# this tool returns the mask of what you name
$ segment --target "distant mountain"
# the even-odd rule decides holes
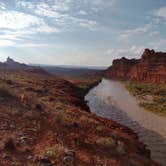
[[[25,69],[26,70],[31,69],[34,67],[25,64],[14,61],[12,58],[8,57],[5,63],[4,61],[4,64],[6,64],[8,68],[15,69]]]
[[[63,69],[61,68],[70,69],[91,69],[94,70],[92,69],[97,70],[104,70],[108,68],[105,66],[85,66],[71,65],[54,65],[40,64],[30,64],[33,66],[48,67],[60,68]]]
[[[160,52],[156,52],[153,50],[145,49],[141,59],[135,60],[137,59],[127,59],[123,57],[124,58],[114,60],[113,63],[113,65],[108,68],[105,72],[105,75],[107,78],[125,80],[132,80],[141,82],[152,83],[166,83],[166,53]]]
[[[50,75],[61,76],[73,76],[88,75],[92,75],[97,73],[95,72],[100,72],[102,67],[83,67],[66,65],[56,66],[43,65],[35,64],[28,65],[23,63],[20,63],[16,61],[9,57],[8,57],[6,61],[4,63],[0,62],[0,69],[7,70],[14,70],[25,71],[38,74]]]
[[[81,66],[65,65],[52,65],[36,64],[31,64],[34,66],[39,66],[48,72],[53,75],[58,76],[64,77],[68,76],[72,77],[71,76],[93,75],[100,74],[101,76],[102,72],[106,69],[106,67],[100,66]]]
[[[4,63],[0,62],[0,69],[3,70],[12,70],[19,71],[23,71],[39,74],[46,75],[50,75],[50,74],[40,67],[27,65],[27,64],[17,62],[12,59],[13,58],[8,57],[6,61]]]
[[[43,69],[52,74],[58,76],[76,76],[84,74],[84,75],[86,74],[90,75],[88,74],[93,74],[101,70],[89,69],[84,68],[86,69],[78,68],[66,68],[58,67],[46,66],[41,68],[43,68]]]

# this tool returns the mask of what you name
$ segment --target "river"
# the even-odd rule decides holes
[[[103,79],[101,83],[97,86],[90,90],[90,92],[85,96],[85,100],[87,101],[91,111],[99,116],[114,120],[123,125],[127,126],[137,133],[140,141],[147,145],[147,149],[151,149],[151,155],[152,159],[160,163],[164,166],[166,165],[166,118],[157,115],[151,112],[145,110],[139,106],[137,99],[133,96],[125,89],[124,84],[118,81]]]

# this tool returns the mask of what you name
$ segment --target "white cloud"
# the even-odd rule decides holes
[[[158,31],[153,31],[149,33],[149,36],[154,37],[161,35],[160,34],[160,32]]]
[[[22,31],[18,30],[13,30],[15,31],[7,30],[2,30],[2,32],[0,36],[1,39],[8,40],[20,40],[27,39],[31,38],[31,34],[32,36],[35,32],[36,34],[36,30],[30,29],[28,30],[20,30]]]
[[[17,44],[16,47],[49,47],[54,46],[54,45],[46,43],[31,43],[33,42],[29,43]]]
[[[115,2],[115,0],[85,0],[81,2],[90,8],[88,9],[92,12],[97,13],[103,9],[112,7]]]
[[[121,32],[120,39],[124,40],[122,39],[128,39],[130,37],[138,35],[143,34],[149,31],[151,27],[151,25],[149,24],[146,25],[142,27],[139,27],[134,29],[130,29],[126,30],[122,33]]]
[[[102,7],[100,6],[105,7],[112,6],[115,2],[115,0],[96,0],[90,1],[92,0],[88,0],[86,1],[93,3],[91,4],[99,6]]]
[[[32,35],[39,33],[57,33],[59,32],[57,28],[55,27],[51,27],[45,23],[45,22],[43,19],[36,16],[12,10],[13,11],[4,10],[6,11],[2,10],[0,12],[0,26],[1,34],[0,36],[4,41],[3,47],[5,45],[9,46],[10,44],[12,45],[15,40],[22,40],[27,38]]]
[[[49,25],[42,25],[44,26],[39,26],[41,27],[37,28],[37,32],[44,33],[59,33],[60,32],[57,28],[48,26]]]
[[[15,44],[16,43],[10,40],[0,40],[0,47],[3,47],[14,46]]]
[[[63,12],[71,10],[70,9],[70,4],[72,4],[72,0],[55,0],[53,6],[52,6],[54,10],[59,11],[63,11]]]
[[[79,25],[84,28],[88,28],[89,30],[94,31],[98,28],[96,28],[97,23],[94,21],[89,21],[91,20],[85,22],[84,20],[84,22],[80,22]]]
[[[38,4],[37,4],[35,9],[34,12],[38,15],[50,17],[54,17],[57,18],[61,17],[60,13],[55,10],[54,11],[54,7],[52,7],[45,3],[40,3]]]
[[[140,57],[142,52],[144,49],[144,47],[140,47],[132,46],[130,48],[120,49],[109,49],[106,51],[106,55],[111,56],[112,58],[112,60],[118,58],[124,57],[131,58],[136,58]]]
[[[154,12],[154,15],[158,17],[166,20],[166,6],[160,8]]]
[[[78,13],[78,14],[83,15],[87,15],[88,13],[86,11],[82,10],[81,9]]]
[[[5,10],[6,8],[6,4],[2,2],[0,2],[0,8],[1,10]]]
[[[21,40],[25,42],[28,38],[28,41],[32,37],[37,34],[45,34],[58,33],[64,31],[71,31],[79,29],[79,28],[84,29],[91,31],[98,30],[100,27],[99,23],[94,19],[96,18],[91,19],[89,15],[93,13],[90,9],[95,8],[96,12],[106,7],[112,6],[115,0],[93,0],[95,1],[87,0],[80,1],[70,0],[49,0],[35,1],[19,0],[15,0],[15,6],[13,6],[12,10],[4,3],[0,2],[0,38],[5,41],[6,45],[12,44]],[[48,24],[51,23],[51,26]]]
[[[17,7],[21,7],[23,8],[32,10],[34,13],[40,16],[44,16],[48,17],[57,18],[61,17],[61,15],[64,15],[60,13],[63,12],[68,11],[69,9],[68,3],[70,2],[69,0],[51,1],[51,3],[49,3],[45,1],[39,1],[36,3],[24,1],[18,0],[17,3]]]
[[[74,17],[70,17],[68,18],[69,20],[68,19],[69,23],[71,20],[73,24],[74,23],[76,27],[79,26],[83,28],[89,29],[91,31],[97,30],[98,24],[97,22],[92,20],[84,19]]]
[[[35,16],[34,16],[20,12],[16,11],[0,11],[0,28],[2,28],[14,30],[19,30],[31,27],[31,26],[35,26],[43,24],[43,20]]]
[[[47,19],[47,18],[51,21],[52,21],[55,26],[57,25],[60,26],[60,29],[67,30],[67,31],[73,29],[74,29],[79,26],[85,29],[91,30],[95,30],[97,25],[97,22],[94,20],[88,19],[83,17],[86,15],[90,13],[88,11],[84,11],[83,4],[88,3],[89,5],[87,6],[96,6],[101,7],[101,4],[103,7],[103,4],[108,3],[110,3],[110,1],[106,1],[108,2],[98,0],[94,1],[86,0],[79,3],[74,0],[57,0],[39,1],[35,3],[18,0],[17,2],[17,6],[25,9],[25,10],[29,9],[28,10],[35,15],[42,17],[43,19]],[[78,7],[79,11],[77,9]]]
[[[15,34],[2,34],[4,35],[0,35],[0,39],[7,40],[19,40],[18,36]]]
[[[32,9],[34,9],[34,4],[33,3],[22,0],[17,0],[16,3],[17,8],[18,7],[22,7]]]
[[[148,43],[148,46],[152,48],[157,50],[161,50],[161,48],[164,50],[166,50],[165,45],[166,47],[166,39],[162,38],[158,39],[155,41],[150,41],[152,42]]]

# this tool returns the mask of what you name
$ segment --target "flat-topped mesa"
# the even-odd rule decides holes
[[[141,59],[127,59],[123,57],[124,58],[114,60],[112,66],[108,68],[105,72],[105,75],[107,78],[125,80],[132,80],[141,82],[154,83],[166,83],[166,53],[158,52],[153,51],[155,50],[145,49],[142,55]]]

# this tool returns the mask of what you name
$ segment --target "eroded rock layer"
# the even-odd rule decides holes
[[[123,57],[124,58],[114,60],[112,66],[108,68],[105,72],[105,76],[108,78],[115,79],[128,80],[132,80],[141,82],[152,83],[166,83],[166,53],[159,52],[155,52],[154,50],[145,49],[145,50],[141,58],[142,59],[127,59]]]

